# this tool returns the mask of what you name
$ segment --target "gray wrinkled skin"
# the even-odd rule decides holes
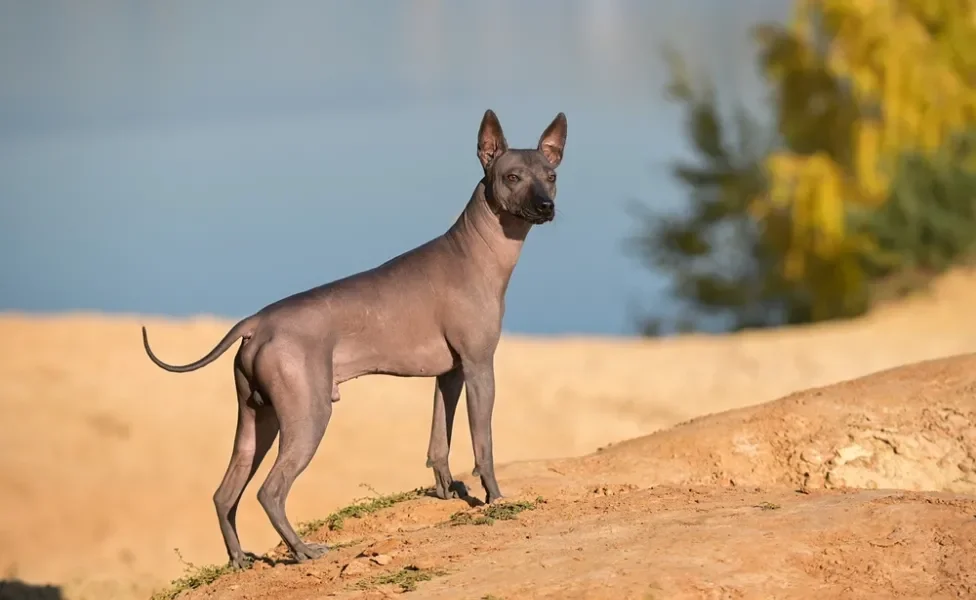
[[[207,356],[186,366],[167,365],[153,354],[143,327],[144,349],[156,365],[170,372],[189,372],[211,363],[239,338],[243,339],[233,362],[239,409],[234,447],[226,473],[213,498],[230,563],[243,568],[249,555],[242,551],[236,528],[236,512],[241,495],[280,431],[279,453],[257,497],[284,543],[298,561],[320,557],[328,548],[302,542],[285,515],[285,501],[292,485],[311,460],[328,426],[340,383],[368,374],[436,378],[427,466],[433,468],[437,497],[447,498],[466,493],[452,478],[448,462],[455,411],[464,385],[476,468],[490,504],[502,497],[495,477],[491,426],[495,392],[493,358],[499,340],[507,287],[530,228],[555,218],[556,169],[562,161],[567,131],[566,115],[559,113],[541,136],[536,149],[509,149],[496,114],[488,109],[479,127],[477,154],[485,171],[461,215],[447,232],[372,269],[284,298],[237,323]]]

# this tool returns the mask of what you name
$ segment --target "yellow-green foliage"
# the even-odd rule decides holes
[[[763,164],[768,186],[750,202],[749,211],[762,225],[764,239],[781,257],[781,278],[802,286],[809,292],[813,321],[857,312],[857,306],[837,306],[838,299],[855,302],[853,290],[864,287],[861,258],[874,252],[874,239],[851,231],[846,220],[849,206],[876,207],[889,200],[895,168],[906,153],[926,155],[937,152],[950,137],[976,125],[976,0],[795,0],[793,19],[787,27],[765,25],[756,29],[765,75],[777,93],[777,126],[782,142],[781,149],[769,155]],[[968,157],[967,167],[976,167],[976,156]]]
[[[701,321],[733,330],[850,317],[862,313],[894,283],[926,282],[935,273],[976,255],[976,0],[795,0],[793,17],[787,25],[762,25],[755,29],[761,70],[771,91],[772,129],[766,132],[740,105],[723,118],[715,90],[706,82],[692,80],[678,56],[669,53],[673,79],[666,93],[685,108],[687,135],[697,156],[695,162],[677,161],[671,172],[690,194],[688,210],[668,216],[637,206],[642,229],[631,249],[654,268],[669,272],[680,304],[676,330],[696,329]],[[647,336],[665,333],[663,322],[646,317],[641,328]]]

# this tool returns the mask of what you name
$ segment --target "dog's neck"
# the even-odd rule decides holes
[[[532,224],[506,212],[493,207],[489,200],[485,181],[481,180],[475,189],[466,207],[446,235],[455,247],[464,255],[476,261],[481,268],[490,269],[494,275],[500,277],[503,291],[507,288],[508,282],[519,258],[523,244]]]

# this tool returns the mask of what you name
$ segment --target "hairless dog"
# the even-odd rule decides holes
[[[466,402],[475,463],[473,476],[479,476],[490,504],[502,497],[494,472],[491,420],[495,393],[493,358],[500,336],[507,287],[530,228],[555,218],[556,168],[562,161],[567,132],[567,119],[561,111],[541,135],[536,149],[510,149],[494,111],[486,110],[478,132],[477,154],[484,172],[464,210],[446,233],[377,267],[279,300],[235,324],[210,353],[193,363],[177,367],[160,361],[150,349],[146,329],[142,328],[144,349],[156,366],[171,372],[189,372],[211,363],[239,339],[243,339],[233,362],[239,410],[233,450],[226,472],[213,498],[230,563],[242,569],[248,556],[242,550],[236,528],[236,511],[243,492],[280,431],[279,453],[257,497],[275,529],[297,561],[318,558],[329,548],[301,541],[285,515],[286,498],[296,478],[308,465],[326,432],[340,383],[369,374],[436,378],[427,466],[433,469],[439,499],[457,496],[448,461],[454,418],[462,387],[466,386]]]

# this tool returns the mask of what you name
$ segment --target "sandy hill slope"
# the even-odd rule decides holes
[[[224,333],[229,322],[205,318],[183,320],[83,314],[36,316],[0,314],[0,400],[0,548],[0,578],[59,585],[69,599],[143,598],[184,569],[174,550],[196,564],[224,561],[224,552],[210,498],[226,467],[234,433],[235,412],[230,352],[204,370],[179,376],[155,368],[143,354],[138,326],[147,324],[154,348],[166,361],[183,362],[202,356]],[[844,323],[715,337],[692,336],[663,340],[503,337],[496,360],[495,454],[510,482],[533,478],[559,489],[559,476],[537,461],[554,459],[555,469],[590,469],[606,484],[680,483],[688,472],[722,501],[729,478],[743,495],[757,457],[776,456],[781,484],[799,485],[804,478],[860,485],[857,454],[885,457],[884,448],[904,443],[894,436],[885,443],[872,434],[851,441],[840,466],[826,463],[828,434],[809,430],[809,439],[788,437],[804,430],[784,416],[784,438],[765,439],[763,431],[743,434],[729,447],[699,448],[702,456],[686,456],[677,441],[671,457],[644,450],[603,468],[598,463],[648,440],[625,442],[703,415],[763,403],[799,390],[833,383],[895,366],[976,351],[976,320],[965,318],[976,299],[973,273],[960,271],[940,281],[933,294],[877,311],[866,318]],[[296,484],[287,507],[294,522],[316,519],[367,493],[363,483],[384,494],[427,485],[432,477],[424,465],[431,410],[432,380],[370,377],[344,384],[330,427],[315,459]],[[243,499],[238,519],[243,543],[250,549],[268,548],[278,540],[253,495],[275,456],[273,449]],[[473,463],[463,407],[457,421],[452,467],[459,473],[469,472]],[[903,480],[931,490],[946,472],[912,470]],[[556,514],[558,495],[544,509],[523,513],[517,523]],[[435,511],[457,511],[453,503],[412,502]],[[809,447],[806,460],[784,454],[793,444]],[[561,458],[587,455],[612,442],[609,450],[563,465]],[[897,473],[902,450],[883,460]],[[680,494],[660,505],[692,505]],[[784,518],[785,511],[763,511],[763,517]],[[662,444],[673,432],[660,434],[650,446]],[[861,408],[854,403],[849,418],[856,420]],[[936,452],[926,445],[908,452]]]
[[[411,499],[360,518],[349,518],[338,532],[324,527],[311,536],[343,546],[322,559],[295,565],[283,562],[225,576],[184,596],[188,599],[244,599],[381,598],[410,587],[415,598],[976,598],[976,457],[976,354],[922,363],[792,395],[770,403],[708,416],[580,458],[511,464],[499,471],[511,507],[522,501],[528,509],[511,519],[482,523],[486,508],[470,508],[464,500]]]

